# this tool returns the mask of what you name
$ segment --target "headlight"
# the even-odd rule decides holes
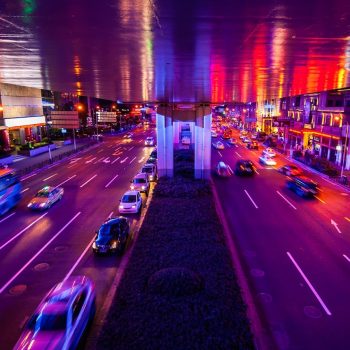
[[[132,205],[133,210],[135,207],[136,209],[136,205]]]
[[[121,209],[124,209],[124,206],[123,205],[119,205],[120,210]]]
[[[136,186],[132,185],[129,187],[133,190],[135,187]]]
[[[145,186],[140,187],[144,190],[145,188]]]
[[[28,205],[28,207],[30,207],[34,204],[30,202]]]
[[[41,203],[40,206],[42,208],[46,206],[46,203]]]
[[[93,249],[97,249],[97,246],[95,241],[94,240],[92,247]]]
[[[117,248],[117,242],[115,241],[113,241],[110,247],[110,248],[115,249]]]

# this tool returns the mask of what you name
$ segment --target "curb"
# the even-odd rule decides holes
[[[276,345],[270,330],[265,326],[260,312],[259,311],[254,297],[244,270],[242,262],[239,255],[237,246],[231,233],[222,207],[213,181],[210,177],[210,182],[213,194],[217,214],[222,225],[227,246],[241,291],[243,300],[247,306],[247,316],[250,322],[255,344],[255,348],[258,350],[270,350],[277,349],[277,345]]]
[[[122,259],[118,268],[114,279],[103,304],[101,308],[95,318],[89,335],[86,342],[85,347],[86,350],[95,350],[97,347],[97,343],[103,326],[105,322],[110,308],[116,294],[118,288],[127,266],[138,238],[138,235],[148,210],[148,205],[152,198],[153,194],[154,186],[148,196],[146,201],[144,210],[142,212],[140,219],[137,224],[134,230],[134,234],[133,241],[126,253],[123,255]]]

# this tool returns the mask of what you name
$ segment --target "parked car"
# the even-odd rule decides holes
[[[125,249],[127,242],[129,234],[129,224],[127,218],[120,216],[116,218],[110,218],[104,222],[96,233],[96,237],[92,245],[93,252],[96,254],[117,253],[122,253]]]
[[[236,163],[234,172],[235,172],[236,175],[246,175],[251,176],[255,174],[255,167],[252,161],[248,160],[238,160]]]
[[[143,192],[147,195],[148,195],[150,187],[150,184],[148,180],[148,175],[145,173],[140,173],[136,175],[131,182],[130,189],[132,190],[136,190],[142,192]]]
[[[228,165],[222,161],[219,161],[219,162],[216,167],[215,170],[216,175],[220,177],[229,177],[233,174],[232,173]]]
[[[142,167],[141,172],[142,173],[146,173],[148,176],[149,181],[156,181],[157,177],[157,173],[156,166],[153,164],[146,164]]]
[[[276,155],[275,151],[271,148],[269,147],[265,149],[264,149],[262,153],[264,154],[262,155],[267,155],[271,157],[275,157]]]
[[[265,165],[271,166],[275,166],[277,164],[275,160],[273,158],[266,154],[263,154],[263,155],[259,157],[259,162]]]
[[[182,136],[181,143],[184,145],[189,145],[191,144],[191,140],[190,137],[186,136],[184,136],[183,138]]]
[[[252,141],[248,143],[247,144],[247,148],[250,149],[254,149],[258,150],[259,148],[258,142],[256,141]]]
[[[95,301],[96,297],[93,283],[87,276],[70,276],[62,282],[53,287],[41,302],[36,310],[24,327],[22,334],[14,347],[15,350],[34,349],[73,349],[77,348],[84,333],[87,327],[94,317],[95,311]]]
[[[221,150],[225,148],[223,143],[220,141],[216,141],[218,142],[213,142],[212,145],[215,149]]]
[[[154,146],[154,144],[155,142],[153,137],[147,137],[145,141],[145,146]]]
[[[33,199],[29,202],[28,207],[29,208],[33,210],[44,210],[50,208],[53,204],[62,199],[64,193],[64,189],[61,187],[56,187],[46,186],[37,192]]]
[[[286,183],[288,189],[290,189],[293,191],[298,195],[302,197],[308,197],[315,196],[318,192],[319,191],[318,184],[311,179],[305,176],[294,176],[290,178],[289,177]]]
[[[125,192],[120,201],[119,208],[119,213],[123,214],[134,213],[138,213],[141,211],[142,205],[142,199],[141,195],[139,191],[131,190],[126,192]]]
[[[285,165],[279,168],[278,171],[285,175],[290,176],[297,176],[302,174],[302,170],[298,167],[294,165],[290,164],[289,165]]]

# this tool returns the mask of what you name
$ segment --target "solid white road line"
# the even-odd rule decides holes
[[[0,219],[0,223],[1,223],[8,219],[14,215],[15,215],[15,212],[12,213],[1,220]]]
[[[59,187],[67,182],[73,178],[77,176],[76,174],[70,177],[66,180],[57,185],[56,187]]]
[[[135,157],[128,163],[130,164],[137,158]]]
[[[91,177],[91,178],[81,185],[80,184],[80,188],[84,187],[84,186],[94,179],[97,175],[96,173],[95,175]]]
[[[287,252],[287,254],[290,259],[296,268],[307,284],[314,295],[321,305],[328,316],[330,316],[332,315],[330,311],[323,301],[319,294],[317,292],[300,267],[290,253],[291,252]]]
[[[23,193],[29,190],[29,188],[27,188],[23,190],[20,192]]]
[[[114,160],[113,160],[111,164],[114,164],[116,161],[120,159],[120,157],[118,157]]]
[[[105,186],[105,188],[108,188],[109,186],[119,175],[118,174],[112,178]]]
[[[142,157],[138,162],[139,163],[143,162],[145,158],[146,157]]]
[[[349,263],[350,261],[350,259],[347,255],[343,254],[343,256]]]
[[[76,261],[63,280],[63,282],[67,280],[71,275],[78,265],[84,256],[91,247],[95,239],[95,235],[88,244],[82,253]]]
[[[222,158],[222,155],[219,150],[218,153]]]
[[[14,240],[21,235],[36,223],[48,214],[47,212],[35,220],[30,224],[27,226],[14,236],[2,245],[0,246],[0,250],[2,250],[4,248]]]
[[[242,157],[239,153],[235,151],[236,155],[240,157],[241,159]]]
[[[244,191],[252,203],[257,210],[258,208],[258,207],[252,198],[247,191],[248,190],[244,190]]]
[[[286,198],[278,191],[276,191],[278,195],[282,197],[292,208],[296,210],[297,208]]]
[[[326,204],[326,202],[317,196],[314,196],[316,199],[325,204]]]
[[[30,260],[28,260],[26,264],[22,266],[22,268],[16,272],[16,274],[12,276],[10,280],[9,280],[2,286],[0,290],[0,294],[21,274],[50,244],[71,224],[81,213],[82,212],[78,212],[75,216],[52,237]]]
[[[42,180],[43,182],[46,181],[51,178],[57,175],[57,173],[54,174]]]

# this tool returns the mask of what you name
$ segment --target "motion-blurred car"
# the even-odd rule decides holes
[[[236,146],[237,144],[237,140],[234,138],[230,138],[227,142],[231,145],[232,145]]]
[[[265,165],[270,166],[275,166],[277,164],[275,160],[271,157],[270,156],[265,154],[265,155],[260,156],[259,158],[259,162]]]
[[[125,250],[126,245],[129,234],[129,223],[125,217],[120,216],[116,218],[111,218],[105,221],[97,232],[96,237],[92,245],[93,252],[96,254],[121,253]]]
[[[94,317],[95,311],[95,299],[96,299],[93,282],[85,276],[70,276],[62,282],[53,287],[40,304],[25,326],[23,332],[14,348],[15,350],[44,349],[76,349],[87,327]]]
[[[233,174],[232,173],[230,169],[229,166],[222,161],[220,161],[217,165],[215,169],[215,172],[217,176],[222,177],[229,177]]]
[[[291,164],[287,165],[285,165],[279,168],[278,171],[285,175],[290,176],[297,176],[302,174],[302,170],[296,166]]]
[[[141,211],[142,205],[142,199],[141,195],[139,191],[132,190],[130,191],[125,192],[120,201],[119,208],[118,206],[119,212],[119,213],[123,214],[134,213],[138,213]]]
[[[262,155],[266,155],[270,157],[275,157],[276,155],[275,151],[272,148],[268,147],[269,148],[264,149],[262,153],[264,154]]]
[[[240,133],[239,139],[240,138],[242,141],[246,136],[247,138],[248,132],[246,130],[242,130]]]
[[[318,193],[319,189],[318,184],[311,179],[305,176],[294,176],[290,178],[289,177],[286,183],[288,189],[290,189],[296,193],[298,195],[302,197],[310,197],[314,196]]]
[[[127,133],[122,137],[126,139],[131,139],[133,137],[133,133],[129,132]]]
[[[223,143],[220,141],[216,141],[218,142],[213,142],[212,145],[215,149],[222,150],[225,148]]]
[[[155,165],[153,164],[148,163],[143,166],[141,170],[141,173],[146,173],[148,176],[149,181],[156,181],[157,175],[157,170]]]
[[[242,138],[242,142],[245,143],[250,143],[251,141],[252,140],[248,137],[246,136]]]
[[[148,180],[148,175],[144,173],[140,173],[136,175],[131,182],[130,189],[138,191],[143,192],[147,195],[148,195],[150,187],[150,184]]]
[[[258,150],[259,148],[258,142],[256,141],[252,141],[248,143],[247,144],[247,148],[250,149],[254,149]]]
[[[155,142],[153,137],[147,137],[145,141],[145,146],[154,146],[154,144]]]
[[[251,176],[255,174],[255,168],[253,162],[249,160],[238,160],[236,163],[234,172],[235,172],[236,175],[247,175]]]
[[[62,199],[64,193],[64,189],[60,187],[54,187],[46,186],[37,192],[33,199],[29,202],[28,207],[29,208],[33,210],[44,210],[49,208],[56,202]]]

